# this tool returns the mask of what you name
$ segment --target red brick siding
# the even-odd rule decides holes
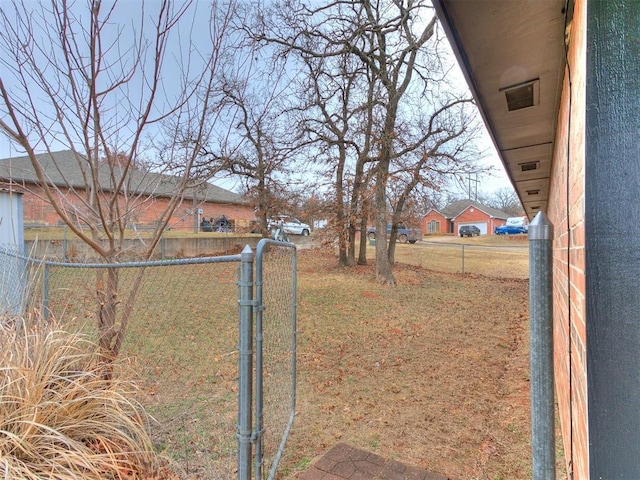
[[[487,225],[487,234],[492,234],[495,228],[500,225],[504,225],[507,221],[504,219],[500,219],[494,218],[476,207],[469,206],[454,219],[454,232],[457,233],[460,225],[463,224],[472,222],[476,223],[481,222],[485,222]]]
[[[502,219],[494,218],[492,220],[492,228],[490,234],[491,232],[492,234],[496,227],[504,225],[506,225],[506,219]]]
[[[59,223],[60,218],[49,202],[45,198],[43,190],[38,186],[29,185],[24,188],[23,201],[24,223],[36,223],[48,225],[55,225]],[[227,204],[208,202],[197,206],[203,210],[203,217],[208,218],[212,217],[216,218],[224,215],[229,219],[235,221],[236,226],[242,227],[247,226],[249,221],[254,218],[253,208],[249,205]],[[167,207],[169,199],[160,197],[156,198],[143,197],[132,202],[131,211],[131,221],[138,225],[152,225],[154,221],[158,219]],[[193,217],[186,211],[193,211],[193,206],[191,200],[186,198],[175,210],[169,223],[172,229],[183,229],[192,230],[194,225]],[[85,211],[78,196],[67,189],[61,188],[58,198],[62,198],[68,209],[73,206],[80,210]],[[124,205],[124,197],[120,196],[119,201],[122,206]]]
[[[566,75],[563,87],[552,167],[547,215],[554,226],[553,260],[554,264],[554,323],[555,377],[566,463],[572,462],[573,479],[589,479],[588,424],[586,361],[584,223],[584,146],[585,124],[586,26],[586,1],[577,0],[575,6],[569,54],[571,70],[571,112],[569,112],[569,85]]]
[[[421,223],[421,228],[424,235],[434,232],[429,232],[428,224],[432,221],[439,222],[439,226],[440,228],[438,233],[449,233],[448,227],[449,221],[440,213],[434,210],[432,210],[424,216]]]

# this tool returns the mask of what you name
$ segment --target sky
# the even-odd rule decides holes
[[[487,194],[501,188],[510,187],[510,183],[503,167],[487,132],[483,131],[482,137],[478,140],[479,148],[485,151],[485,156],[478,162],[482,165],[493,169],[494,173],[490,175],[486,174],[479,175],[478,191]],[[16,145],[11,143],[3,134],[0,134],[0,158],[23,155],[23,153]],[[232,180],[217,180],[213,182],[225,188],[236,190],[240,183]],[[451,74],[457,77],[456,81],[463,85],[465,81],[459,69],[458,68]],[[175,47],[179,50],[178,51],[185,48],[180,39],[174,37],[174,42],[181,43]],[[6,83],[7,74],[2,71],[3,65],[0,63],[0,75]],[[196,6],[200,8],[210,2],[196,2]],[[8,3],[4,0],[0,0],[0,8],[6,7]],[[190,30],[191,35],[198,35],[199,28]],[[131,19],[132,12],[127,10],[129,24],[133,22]],[[27,0],[27,4],[37,5],[36,0]],[[193,38],[190,43],[194,43]],[[125,7],[127,2],[124,2]]]

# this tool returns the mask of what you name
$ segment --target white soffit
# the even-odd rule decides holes
[[[565,62],[564,40],[565,22],[565,0],[434,0],[435,7],[477,102],[494,143],[528,215],[532,217],[540,210],[546,210],[550,169]],[[523,168],[521,163],[537,162],[537,169]],[[508,107],[509,96],[513,105],[525,107],[510,111]],[[526,192],[540,190],[534,195]]]

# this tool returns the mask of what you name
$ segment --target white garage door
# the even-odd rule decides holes
[[[459,223],[458,226],[458,232],[460,228],[461,227],[465,225],[472,225],[478,227],[480,230],[481,234],[487,234],[487,222],[476,222],[474,223],[467,222],[463,223]]]

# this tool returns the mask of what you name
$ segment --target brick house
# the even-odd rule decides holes
[[[183,195],[182,202],[174,212],[168,224],[171,229],[194,230],[201,218],[217,218],[224,215],[240,228],[248,225],[255,215],[252,206],[239,195],[209,183],[193,188],[186,189]],[[171,198],[176,191],[178,179],[172,176],[134,169],[131,173],[127,186],[129,190],[128,223],[132,226],[143,228],[153,226]],[[58,225],[62,221],[51,205],[46,199],[42,188],[38,183],[36,175],[29,158],[25,157],[0,159],[0,182],[14,189],[18,188],[23,194],[22,201],[25,224],[46,225]],[[86,164],[86,159],[70,150],[38,155],[38,159],[47,174],[50,184],[55,186],[57,193],[67,204],[67,211],[83,208],[81,198],[86,184],[82,177],[81,166]],[[111,185],[107,167],[99,172],[101,185]],[[119,200],[124,206],[124,195]]]
[[[424,234],[447,234],[451,233],[456,234],[461,226],[466,225],[474,225],[478,227],[482,234],[491,234],[497,226],[504,225],[509,215],[504,212],[486,206],[476,201],[466,199],[454,202],[448,205],[441,210],[433,209],[429,210],[426,215],[422,218],[421,225]]]
[[[437,12],[497,150],[530,220],[542,210],[553,225],[553,324],[555,387],[567,469],[570,479],[640,478],[640,254],[640,213],[637,208],[640,198],[640,116],[638,112],[640,93],[640,1],[554,0],[541,1],[433,0]]]
[[[432,208],[425,215],[421,220],[421,228],[424,235],[443,234],[450,233],[450,220],[439,210]]]

